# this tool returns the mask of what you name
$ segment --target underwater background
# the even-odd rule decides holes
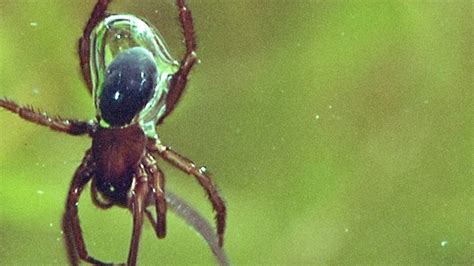
[[[472,1],[391,1],[187,0],[193,13],[201,63],[194,68],[185,95],[173,113],[158,130],[161,141],[209,169],[227,203],[228,220],[225,248],[232,264],[343,264],[473,264],[473,57]],[[60,223],[70,179],[92,141],[86,137],[71,137],[24,121],[4,110],[0,110],[0,264],[65,264],[67,260]],[[0,95],[65,118],[92,119],[96,113],[80,73],[77,43],[95,1],[26,1],[0,0]],[[168,232],[165,240],[158,240],[150,224],[145,220],[138,259],[140,265],[214,264],[215,260],[205,242],[185,223],[170,212],[168,216]],[[105,261],[124,262],[127,258],[132,221],[129,211],[121,208],[99,210],[91,204],[90,193],[86,188],[78,208],[89,253]],[[185,50],[173,0],[151,1],[113,0],[111,12],[128,13],[145,18],[160,30],[175,58],[179,60]],[[167,179],[166,187],[194,205],[209,221],[214,222],[211,207],[202,189],[194,179],[159,160]]]

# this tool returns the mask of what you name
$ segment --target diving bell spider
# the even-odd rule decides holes
[[[63,226],[68,238],[70,253],[89,263],[96,264],[105,264],[89,255],[83,238],[78,215],[78,204],[81,193],[88,182],[91,181],[91,193],[93,202],[98,208],[107,209],[114,205],[130,209],[133,216],[133,227],[127,265],[136,265],[140,236],[144,219],[148,218],[153,225],[159,239],[166,236],[166,223],[167,201],[176,205],[177,198],[165,192],[165,176],[156,163],[157,158],[161,158],[188,174],[194,176],[206,192],[216,213],[216,221],[218,245],[222,248],[226,221],[226,207],[210,177],[203,168],[196,167],[194,163],[161,143],[158,138],[155,127],[160,124],[174,109],[185,89],[188,75],[196,61],[196,42],[191,12],[186,5],[185,0],[176,0],[179,13],[179,20],[183,31],[186,48],[184,57],[179,64],[170,57],[165,44],[157,30],[145,21],[131,15],[110,15],[105,11],[112,0],[98,0],[79,40],[79,53],[81,70],[89,91],[93,96],[97,113],[96,119],[88,121],[70,120],[50,116],[27,106],[21,106],[7,98],[0,99],[0,106],[18,115],[25,120],[74,136],[87,135],[92,138],[92,146],[86,153],[72,180],[67,197]],[[154,204],[156,208],[156,221],[147,207]],[[199,217],[187,217],[190,220]]]

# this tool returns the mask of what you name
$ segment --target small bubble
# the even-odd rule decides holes
[[[204,174],[208,171],[206,167],[204,166],[203,166],[199,168],[199,172],[202,174]]]
[[[42,195],[44,194],[44,191],[40,190],[37,190],[37,194]]]
[[[50,223],[49,226],[52,227],[53,227],[53,223]]]
[[[344,228],[346,229],[344,230],[346,233],[350,231],[349,230],[348,228]]]
[[[34,27],[38,26],[38,23],[36,22],[30,22],[30,26]]]
[[[318,115],[316,115],[315,118],[317,120],[321,117]]]
[[[445,241],[441,241],[441,246],[443,247],[447,246],[448,242],[449,241],[443,240]]]
[[[328,108],[331,109],[334,107],[331,105],[329,105]]]
[[[424,100],[423,102],[424,104],[428,104],[430,102],[428,100]]]

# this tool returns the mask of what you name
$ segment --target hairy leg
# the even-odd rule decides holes
[[[112,0],[98,0],[84,29],[83,34],[79,40],[78,46],[78,50],[80,59],[80,64],[83,76],[87,86],[90,93],[92,93],[92,83],[90,73],[90,35],[95,26],[107,16],[106,11],[108,6]]]
[[[189,73],[197,60],[196,50],[197,44],[195,36],[194,27],[191,11],[187,6],[185,0],[177,0],[176,2],[179,12],[179,18],[185,40],[186,48],[186,52],[181,62],[180,68],[176,74],[174,74],[170,84],[170,88],[166,100],[166,112],[158,122],[159,125],[165,117],[172,112],[182,95],[185,89]]]
[[[220,196],[210,176],[206,172],[205,167],[198,168],[193,162],[162,144],[151,141],[154,145],[149,144],[148,149],[152,152],[156,153],[165,160],[188,174],[193,175],[205,190],[212,205],[216,213],[217,231],[219,246],[223,245],[226,222],[226,207],[224,201]]]
[[[132,195],[129,202],[129,207],[132,213],[133,217],[133,228],[131,241],[128,258],[127,265],[130,266],[136,266],[140,238],[142,229],[144,215],[144,211],[146,207],[146,202],[149,191],[148,186],[148,182],[147,174],[143,165],[140,165],[134,177],[134,182],[131,189],[132,193],[130,194]]]
[[[66,133],[72,135],[77,135],[92,134],[96,126],[96,122],[92,121],[83,121],[75,120],[63,119],[59,117],[52,117],[45,113],[37,110],[30,106],[21,106],[16,103],[15,102],[5,98],[0,98],[0,107],[12,112],[16,114],[25,120],[39,125],[46,126],[53,130]]]
[[[66,210],[64,218],[65,224],[64,228],[71,231],[72,238],[74,239],[74,245],[81,259],[92,264],[104,264],[104,263],[94,258],[88,254],[85,243],[83,238],[78,215],[78,204],[80,196],[85,185],[88,183],[92,176],[93,170],[91,166],[92,158],[90,150],[88,150],[81,164],[75,173],[68,194],[66,205]],[[72,261],[74,258],[71,258]]]
[[[164,238],[166,235],[166,218],[167,206],[165,196],[165,180],[163,172],[159,168],[155,160],[151,154],[147,154],[145,158],[145,166],[148,173],[149,173],[150,179],[149,186],[150,184],[150,191],[152,192],[155,203],[157,218],[156,224],[154,224],[155,231],[158,238]],[[148,218],[152,217],[150,213],[147,211]]]

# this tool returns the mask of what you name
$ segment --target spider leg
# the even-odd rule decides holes
[[[164,192],[165,182],[164,175],[162,171],[158,168],[155,159],[150,155],[152,154],[147,154],[145,158],[145,166],[147,171],[150,175],[149,189],[152,191],[153,197],[155,201],[155,205],[157,217],[157,222],[153,224],[158,238],[164,238],[166,235],[166,218],[167,206]],[[152,218],[151,214],[146,209],[146,213],[149,219]]]
[[[91,179],[93,172],[91,151],[88,150],[81,164],[75,173],[68,194],[66,205],[66,211],[64,215],[64,228],[66,232],[66,237],[70,233],[74,241],[74,246],[75,246],[79,256],[83,260],[93,264],[104,264],[104,263],[88,255],[85,243],[83,238],[78,215],[78,204],[81,193],[84,187]],[[74,262],[74,258],[71,258],[71,262]]]
[[[63,237],[67,253],[67,257],[69,261],[70,265],[75,265],[73,266],[79,265],[79,259],[75,245],[75,239],[66,214],[65,213],[63,214],[62,223]]]
[[[176,2],[179,12],[179,18],[185,40],[186,50],[184,57],[181,61],[180,67],[176,74],[174,74],[171,80],[168,94],[166,97],[166,109],[165,113],[158,122],[159,125],[164,118],[174,110],[175,106],[183,94],[187,81],[188,75],[197,60],[196,50],[197,46],[192,15],[190,10],[187,6],[185,0],[177,0]]]
[[[78,45],[78,49],[80,60],[80,64],[83,76],[88,88],[89,92],[92,93],[92,83],[90,73],[90,35],[95,26],[107,16],[106,11],[108,6],[112,0],[98,0],[84,29],[83,34],[79,40]]]
[[[149,192],[147,174],[143,165],[140,165],[137,170],[137,172],[134,177],[134,182],[131,189],[132,195],[130,199],[129,206],[133,216],[133,228],[131,241],[128,258],[127,265],[130,266],[135,266],[136,264],[140,238],[142,229],[144,212],[147,198]]]
[[[186,173],[194,176],[202,187],[204,188],[213,207],[216,213],[217,233],[219,246],[223,246],[224,234],[226,223],[226,206],[219,194],[216,187],[207,173],[204,167],[198,168],[193,162],[167,147],[159,143],[155,143],[155,148],[151,147],[148,147],[149,150],[158,153],[162,158]]]
[[[32,107],[28,106],[21,106],[16,103],[15,102],[5,98],[0,98],[0,107],[12,112],[16,114],[25,120],[39,125],[46,126],[53,130],[66,133],[72,135],[79,135],[90,134],[94,131],[96,126],[94,121],[88,121],[72,120],[64,119],[57,117],[52,117],[45,113],[36,110]]]

